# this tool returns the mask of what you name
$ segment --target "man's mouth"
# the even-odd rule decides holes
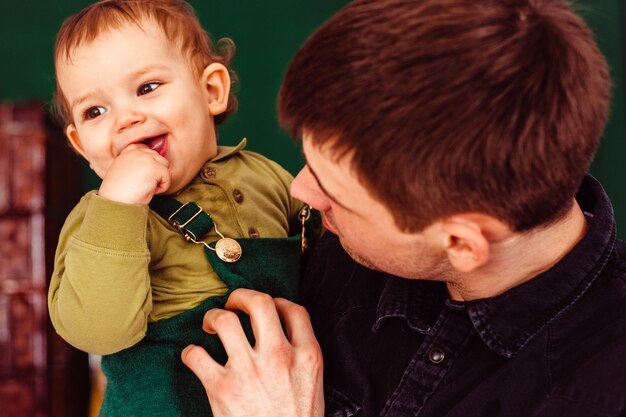
[[[167,149],[167,134],[164,134],[146,139],[141,142],[150,148],[158,153],[162,156],[166,155]]]

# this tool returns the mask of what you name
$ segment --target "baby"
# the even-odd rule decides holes
[[[289,197],[290,175],[275,163],[245,149],[245,138],[237,147],[217,147],[215,126],[237,107],[230,90],[231,76],[228,66],[233,53],[233,44],[222,40],[222,53],[216,50],[188,3],[176,0],[109,0],[96,3],[66,20],[58,33],[55,51],[57,87],[55,102],[71,146],[84,157],[102,181],[100,188],[85,195],[68,217],[60,235],[49,293],[50,316],[55,329],[67,342],[85,351],[103,355],[103,370],[109,379],[101,416],[205,416],[211,414],[202,386],[180,360],[180,351],[190,343],[202,345],[218,360],[225,361],[223,349],[215,336],[205,335],[200,326],[206,309],[222,306],[228,293],[238,286],[252,288],[292,299],[297,293],[303,203]]]

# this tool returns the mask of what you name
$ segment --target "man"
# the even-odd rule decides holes
[[[321,358],[306,314],[300,306],[249,291],[234,292],[225,309],[208,311],[203,328],[220,335],[230,359],[222,368],[199,348],[188,347],[182,359],[203,381],[215,415],[321,415],[323,401],[327,416],[626,416],[626,247],[616,239],[611,204],[598,182],[586,174],[607,118],[610,84],[607,66],[588,28],[564,0],[357,0],[346,7],[311,36],[290,64],[278,99],[281,122],[302,139],[307,164],[292,184],[292,194],[323,212],[329,234],[316,246],[303,279],[301,302],[307,308],[324,360],[324,397],[322,401]],[[242,343],[244,336],[234,311],[250,313],[257,340],[254,348]]]

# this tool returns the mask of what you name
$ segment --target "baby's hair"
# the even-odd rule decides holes
[[[201,25],[194,10],[187,2],[179,0],[105,0],[93,4],[65,20],[57,35],[54,54],[55,64],[64,59],[71,62],[73,52],[77,47],[92,42],[99,36],[108,31],[118,29],[130,23],[141,26],[142,21],[151,20],[157,23],[169,40],[181,48],[182,53],[187,56],[194,72],[199,75],[207,65],[217,62],[227,67],[231,77],[231,83],[235,83],[237,78],[229,66],[236,50],[232,39],[223,38],[214,43]],[[67,101],[57,80],[53,103],[53,110],[64,126],[73,122]],[[237,100],[231,89],[226,111],[214,118],[216,124],[223,122],[229,114],[237,110]]]

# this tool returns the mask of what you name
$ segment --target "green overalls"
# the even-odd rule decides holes
[[[196,377],[181,361],[181,351],[189,344],[202,345],[217,362],[225,364],[227,357],[217,335],[209,335],[202,330],[202,322],[205,311],[217,307],[222,308],[231,291],[237,288],[249,288],[295,301],[297,297],[302,246],[301,234],[286,238],[270,238],[236,239],[242,249],[242,258],[233,263],[227,263],[218,258],[215,252],[205,247],[205,252],[212,267],[229,288],[225,295],[210,297],[193,309],[173,317],[150,324],[145,337],[137,344],[129,348],[102,358],[102,368],[108,380],[100,417],[204,417],[212,415],[204,388]],[[157,197],[150,204],[150,208],[179,228],[183,234],[192,235],[197,242],[213,227],[212,219],[204,212],[196,216],[198,207],[192,203],[182,208],[180,203],[168,197]],[[314,227],[319,229],[319,216],[316,212],[307,225],[307,236]],[[241,314],[242,323],[249,340],[253,343],[248,317]]]

